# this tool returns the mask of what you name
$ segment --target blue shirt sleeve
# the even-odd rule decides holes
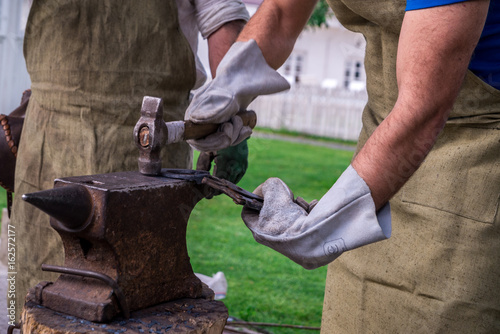
[[[455,3],[467,1],[468,0],[407,0],[406,11],[421,9],[439,6]]]

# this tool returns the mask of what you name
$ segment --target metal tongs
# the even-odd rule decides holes
[[[235,204],[246,206],[251,209],[258,211],[262,209],[264,201],[262,197],[257,195],[242,188],[229,181],[217,177],[212,175],[207,171],[189,170],[163,169],[161,174],[163,177],[187,180],[195,181],[198,184],[204,184],[215,190],[217,190],[231,198]],[[299,196],[293,201],[303,208],[308,214],[319,201],[314,200],[309,203]]]
[[[218,190],[232,198],[234,203],[246,206],[252,209],[259,211],[262,209],[264,200],[263,198],[240,187],[226,180],[218,178],[209,174],[202,179],[202,183],[207,185],[214,189]],[[300,206],[308,213],[314,208],[318,201],[314,200],[309,203],[302,198],[298,197],[293,201]]]

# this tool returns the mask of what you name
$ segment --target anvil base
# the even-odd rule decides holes
[[[202,298],[193,299],[185,298],[161,304],[134,312],[129,319],[117,318],[106,324],[93,322],[48,309],[33,302],[33,295],[28,295],[21,317],[23,334],[57,334],[110,333],[142,334],[159,333],[216,334],[221,334],[228,318],[228,310],[222,302],[213,300],[213,292],[205,286]]]

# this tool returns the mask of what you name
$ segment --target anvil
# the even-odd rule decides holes
[[[138,172],[125,172],[55,179],[54,189],[24,195],[24,199],[52,216],[49,224],[60,234],[64,245],[65,257],[64,267],[56,268],[46,265],[45,270],[64,272],[54,283],[46,282],[39,283],[35,288],[34,294],[37,304],[94,322],[107,322],[120,313],[125,316],[132,311],[179,298],[198,298],[202,291],[202,282],[194,275],[188,256],[186,242],[186,231],[188,219],[192,210],[198,201],[205,197],[209,187],[196,180],[206,173],[189,170],[162,170],[175,177],[161,176],[146,176]]]

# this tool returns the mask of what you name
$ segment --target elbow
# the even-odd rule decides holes
[[[452,110],[457,96],[456,94],[444,91],[430,92],[427,94],[405,94],[404,90],[400,92],[394,109],[404,111],[404,121],[411,121],[412,124],[417,127],[428,127],[441,130],[445,125]]]

